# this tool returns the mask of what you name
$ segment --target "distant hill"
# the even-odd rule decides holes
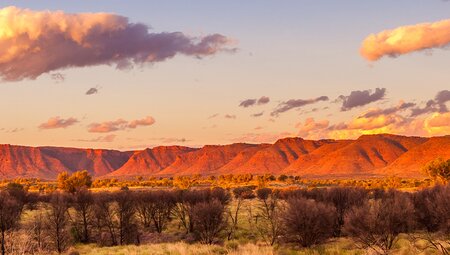
[[[138,151],[124,152],[113,150],[65,148],[61,147],[32,147],[9,145],[0,145],[0,178],[33,177],[45,179],[54,179],[62,171],[72,172],[80,170],[87,170],[96,177],[168,176],[200,174],[204,175],[241,174],[245,173],[258,174],[270,173],[277,174],[299,175],[304,177],[321,178],[388,176],[413,177],[423,176],[421,169],[424,164],[438,157],[446,159],[450,158],[450,136],[426,138],[383,134],[376,135],[364,135],[355,140],[306,140],[297,137],[280,139],[273,144],[251,144],[239,143],[227,145],[207,145],[201,148],[192,148],[180,146],[162,146]]]

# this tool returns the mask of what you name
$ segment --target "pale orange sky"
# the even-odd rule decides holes
[[[215,3],[205,0],[188,4],[178,1],[162,4],[155,1],[136,1],[130,6],[111,0],[107,6],[97,3],[78,3],[11,1],[0,5],[0,65],[0,143],[81,147],[112,148],[124,150],[174,144],[193,146],[239,142],[273,142],[280,137],[297,136],[313,139],[328,138],[354,138],[367,133],[389,133],[426,136],[450,134],[449,74],[450,54],[448,50],[450,22],[450,1],[379,1],[370,4],[355,0],[331,4],[327,1],[277,1]],[[133,64],[124,67],[128,60]],[[422,31],[432,31],[430,36]]]

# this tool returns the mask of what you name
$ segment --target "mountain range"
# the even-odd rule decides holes
[[[298,175],[308,178],[341,178],[385,176],[416,177],[423,176],[421,169],[425,163],[438,157],[446,159],[450,158],[450,136],[432,137],[413,137],[385,134],[364,135],[354,140],[307,140],[297,137],[281,139],[272,144],[254,144],[238,143],[226,145],[207,145],[201,148],[193,148],[181,146],[160,146],[137,151],[123,151],[99,149],[84,149],[57,147],[33,147],[10,145],[0,145],[0,178],[32,177],[44,179],[55,179],[59,173],[66,171],[70,173],[79,170],[88,170],[94,177],[115,178],[128,178],[136,176],[168,176],[200,174],[205,175],[236,174],[263,174],[267,173],[276,174]]]

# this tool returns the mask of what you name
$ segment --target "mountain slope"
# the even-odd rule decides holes
[[[135,152],[125,164],[117,170],[109,174],[108,176],[135,176],[140,175],[144,176],[158,173],[158,172],[167,167],[174,162],[179,155],[197,150],[197,149],[179,146],[160,146],[152,149],[146,149],[142,151]]]
[[[444,136],[442,137],[433,137],[424,143],[411,149],[407,152],[402,155],[393,162],[388,166],[377,171],[379,174],[386,175],[393,175],[405,177],[417,177],[424,176],[425,173],[422,172],[422,167],[430,161],[440,157],[444,159],[450,159],[450,136]]]
[[[163,175],[185,175],[202,174],[209,175],[207,174],[217,173],[217,170],[228,163],[242,151],[249,148],[257,146],[252,144],[236,143],[237,144],[223,145],[208,145],[198,150],[178,156],[174,163],[169,166],[158,174]]]
[[[322,141],[317,141],[305,140],[301,138],[285,138],[279,140],[272,145],[258,151],[247,161],[243,164],[235,168],[231,173],[237,174],[242,173],[251,173],[255,174],[270,173],[277,174],[293,162],[299,158],[299,156],[307,154],[321,146],[326,142]]]
[[[306,167],[300,171],[294,173],[303,176],[332,176],[336,177],[341,176],[369,176],[373,175],[375,169],[384,167],[391,163],[401,155],[410,149],[425,142],[428,139],[417,137],[408,137],[384,134],[382,135],[364,135],[353,141],[348,143],[343,143],[343,147],[338,147],[333,151],[316,159]]]

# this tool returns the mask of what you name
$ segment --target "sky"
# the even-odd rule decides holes
[[[363,134],[390,133],[405,135],[434,136],[450,134],[450,79],[450,1],[432,0],[325,1],[321,0],[245,1],[15,1],[2,0],[0,6],[0,143],[35,146],[57,146],[130,150],[165,145],[201,146],[207,144],[226,144],[238,142],[271,143],[282,137],[298,136],[308,139],[354,139]]]

